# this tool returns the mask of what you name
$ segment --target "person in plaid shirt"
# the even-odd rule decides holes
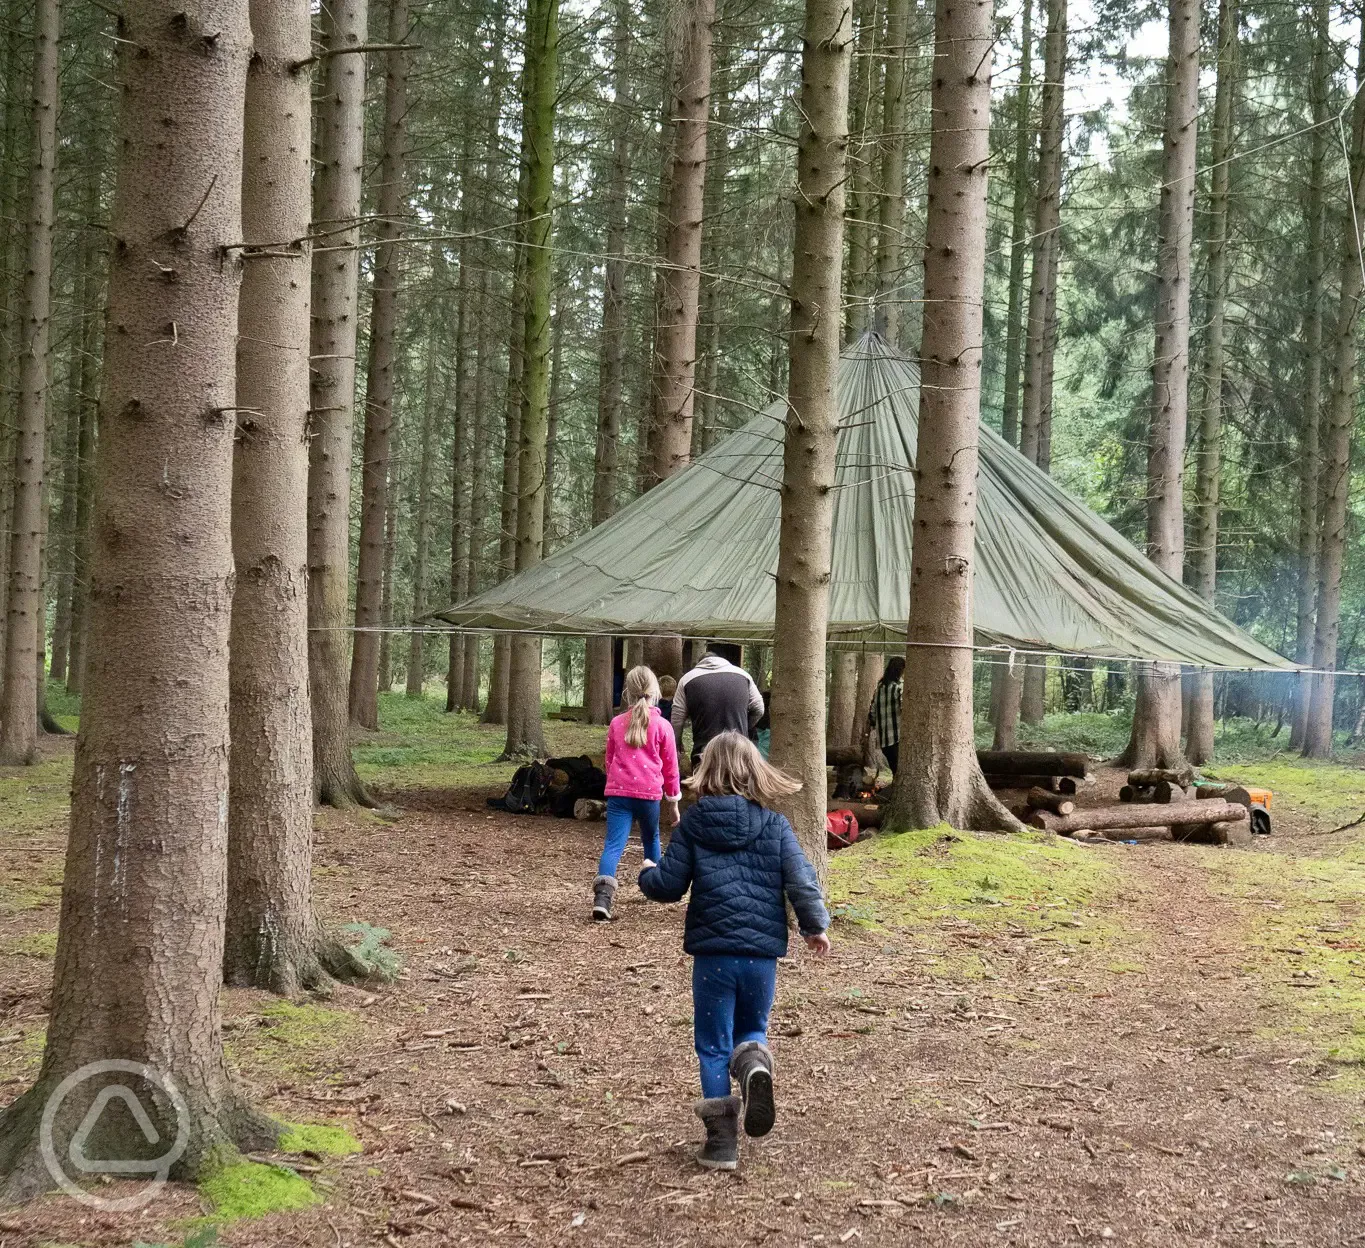
[[[888,660],[882,677],[875,691],[868,715],[868,723],[876,731],[878,744],[893,774],[897,771],[900,734],[900,717],[903,692],[903,675],[906,661],[900,655]]]

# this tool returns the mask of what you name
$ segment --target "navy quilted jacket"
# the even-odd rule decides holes
[[[659,865],[642,871],[638,885],[647,896],[660,902],[677,902],[691,889],[685,922],[684,951],[692,955],[725,955],[775,958],[785,956],[789,942],[784,897],[791,900],[802,935],[816,935],[827,929],[829,919],[814,872],[786,818],[740,796],[703,797],[685,812]]]

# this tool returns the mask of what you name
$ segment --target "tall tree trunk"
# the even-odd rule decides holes
[[[232,467],[232,552],[237,579],[231,607],[227,902],[224,972],[228,984],[261,988],[290,996],[327,980],[318,961],[319,927],[311,905],[312,815],[312,731],[308,684],[307,513],[309,373],[310,77],[296,67],[311,55],[311,21],[308,0],[250,0],[253,55],[247,81],[243,150],[242,237],[246,242],[237,327],[236,439]]]
[[[326,230],[329,243],[314,250],[312,269],[310,418],[308,510],[309,673],[313,723],[314,786],[323,805],[373,804],[356,774],[350,751],[348,703],[349,537],[360,233],[361,182],[364,160],[365,53],[345,51],[367,43],[367,0],[334,0],[321,8],[322,80],[317,107],[313,219],[315,229]]]
[[[36,760],[39,721],[38,638],[43,626],[44,604],[40,564],[45,516],[44,492],[54,214],[60,0],[38,0],[35,11],[35,42],[31,102],[31,167],[26,210],[25,259],[19,309],[18,395],[15,410],[16,445],[3,686],[0,690],[0,765],[26,764]]]
[[[554,123],[558,73],[559,0],[528,0],[525,111],[523,126],[523,145],[526,170],[525,324],[521,410],[518,446],[515,564],[518,573],[537,564],[542,558],[545,479],[550,378],[552,266],[552,206],[555,153]],[[508,682],[506,756],[545,752],[540,693],[541,638],[518,634],[512,640]]]
[[[467,582],[469,557],[468,517],[466,512],[468,472],[466,434],[473,404],[472,383],[476,381],[469,355],[470,329],[478,310],[471,308],[471,244],[467,236],[469,216],[466,206],[462,206],[460,217],[462,237],[459,250],[456,300],[454,411],[450,466],[451,499],[449,548],[450,560],[449,572],[452,598],[459,599]],[[446,713],[464,709],[463,692],[465,649],[469,639],[462,632],[451,632],[447,650]]]
[[[33,1194],[52,1183],[41,1154],[66,1156],[74,1134],[109,1081],[91,1078],[72,1088],[40,1149],[40,1120],[57,1085],[92,1061],[146,1063],[177,1089],[178,1096],[135,1094],[160,1140],[186,1140],[171,1177],[191,1179],[226,1148],[270,1147],[278,1129],[250,1112],[228,1076],[221,1040],[219,1002],[224,936],[228,778],[229,619],[233,569],[230,536],[235,344],[238,306],[242,118],[250,41],[245,0],[221,0],[207,25],[165,0],[133,0],[118,23],[123,56],[119,171],[111,229],[113,245],[100,477],[90,608],[98,649],[91,655],[76,763],[49,1027],[37,1084],[0,1115],[0,1203]],[[146,1156],[144,1133],[127,1113],[98,1115],[85,1152],[91,1159]],[[40,27],[55,50],[56,30],[44,14]],[[168,145],[167,132],[195,139]]]
[[[829,748],[847,748],[851,743],[856,726],[857,716],[856,700],[857,696],[858,656],[855,650],[837,650],[832,656],[826,732]]]
[[[95,210],[87,226],[90,234],[98,236],[95,246],[95,269],[83,309],[81,329],[81,415],[77,451],[78,471],[74,535],[71,628],[67,683],[68,693],[80,694],[82,687],[88,633],[86,603],[89,583],[90,521],[93,505],[96,423],[100,366],[100,340],[104,301],[104,267],[106,260],[101,243],[104,234],[96,229],[99,201],[97,184]]]
[[[1351,451],[1357,408],[1357,331],[1362,291],[1361,222],[1365,222],[1365,94],[1357,93],[1353,104],[1350,160],[1351,206],[1345,217],[1340,262],[1340,299],[1335,333],[1334,376],[1322,449],[1323,490],[1313,659],[1314,675],[1304,735],[1303,755],[1312,758],[1329,758],[1332,752],[1335,681],[1340,626],[1341,584],[1346,549]],[[1365,18],[1362,14],[1358,84],[1365,83]]]
[[[388,0],[388,42],[396,48],[386,52],[385,101],[377,209],[379,221],[371,304],[369,355],[366,386],[359,549],[356,578],[355,629],[349,687],[350,722],[368,729],[378,728],[377,701],[381,614],[388,491],[396,384],[398,309],[401,249],[395,240],[400,236],[406,200],[408,51],[402,49],[409,32],[409,0]]]
[[[557,298],[552,323],[552,340],[549,389],[547,411],[547,430],[543,496],[541,558],[547,557],[553,549],[553,507],[556,460],[563,377],[564,312]]]
[[[393,679],[392,645],[394,616],[395,570],[399,523],[399,501],[403,484],[400,458],[391,452],[389,459],[389,477],[386,483],[386,496],[382,571],[381,576],[380,639],[377,669],[377,692],[385,693],[391,690]],[[398,441],[398,422],[396,418],[391,422],[391,449]]]
[[[11,227],[0,232],[0,379],[15,378],[15,351],[20,335],[17,313],[16,282],[12,280],[18,269],[18,256],[25,232],[16,226],[24,212],[22,172],[28,167],[31,113],[24,80],[27,0],[10,0],[6,14],[3,169],[0,173],[0,211]],[[14,529],[14,475],[17,419],[12,411],[11,384],[8,380],[0,389],[0,683],[4,672],[10,578],[11,534]]]
[[[851,67],[848,168],[850,180],[846,204],[847,270],[845,297],[848,339],[856,339],[868,329],[876,248],[873,221],[877,211],[876,185],[877,161],[877,131],[882,93],[882,63],[879,55],[883,0],[855,0],[856,45]]]
[[[687,464],[690,455],[695,387],[696,346],[701,270],[701,253],[712,64],[712,29],[715,18],[715,0],[679,0],[681,34],[667,218],[654,367],[654,410],[650,427],[651,461],[650,486],[666,479]]]
[[[420,437],[419,470],[416,507],[411,617],[413,628],[409,638],[405,691],[408,698],[422,698],[425,679],[425,640],[420,623],[427,609],[432,498],[433,449],[438,387],[438,362],[443,346],[441,335],[444,318],[440,315],[444,253],[441,242],[431,244],[429,265],[434,305],[429,312],[428,333],[425,345],[423,409]],[[452,583],[451,600],[459,599],[457,586]],[[457,477],[452,482],[452,490],[458,491],[460,483]],[[446,710],[452,710],[449,686]]]
[[[1220,452],[1224,358],[1224,329],[1228,274],[1227,243],[1238,17],[1236,0],[1219,0],[1217,80],[1213,124],[1207,253],[1208,317],[1204,356],[1203,398],[1196,486],[1195,547],[1191,564],[1191,588],[1212,607],[1216,602],[1221,463]],[[1211,760],[1214,752],[1214,705],[1213,672],[1194,672],[1190,681],[1186,725],[1186,756],[1195,766]]]
[[[489,314],[487,274],[480,272],[476,284],[478,327],[473,423],[474,432],[470,469],[472,484],[470,499],[470,557],[467,563],[467,578],[463,587],[464,596],[471,596],[482,589],[482,562],[485,543],[484,519],[487,510],[488,478],[488,459],[486,447],[489,438],[488,403],[492,319]],[[479,710],[480,655],[481,639],[477,634],[469,634],[464,639],[461,707],[476,714]]]
[[[876,689],[884,670],[884,656],[880,653],[865,651],[859,657],[857,692],[855,696],[855,710],[853,743],[860,751],[864,751],[870,730],[869,714]]]
[[[1327,124],[1331,73],[1330,7],[1328,0],[1314,0],[1314,38],[1310,84],[1310,102],[1313,124],[1310,139],[1310,165],[1306,222],[1308,234],[1308,298],[1303,332],[1304,390],[1298,437],[1299,465],[1297,603],[1295,659],[1309,667],[1313,657],[1319,530],[1319,496],[1321,485],[1319,445],[1322,416],[1323,316],[1326,216],[1324,208],[1324,175],[1329,139]],[[1313,679],[1307,674],[1296,677],[1289,748],[1303,748]]]
[[[631,169],[629,91],[632,46],[631,27],[633,17],[627,0],[618,0],[615,7],[612,160],[606,199],[606,233],[602,316],[599,357],[598,406],[591,519],[594,526],[604,522],[616,512],[626,341],[626,279],[627,209]],[[612,643],[610,637],[592,637],[587,640],[585,682],[585,707],[590,724],[606,724],[611,719],[613,707]]]
[[[73,623],[77,618],[78,499],[81,487],[81,438],[86,416],[86,386],[90,378],[85,353],[88,339],[87,326],[100,287],[99,268],[101,262],[99,236],[95,223],[100,211],[100,189],[103,164],[97,149],[86,150],[77,266],[77,276],[73,284],[75,322],[71,332],[67,419],[62,456],[63,481],[59,525],[59,556],[51,663],[52,679],[66,680],[71,659],[78,648],[73,637]]]
[[[839,419],[836,397],[841,325],[840,319],[850,51],[853,35],[849,6],[842,0],[806,0],[802,63],[801,116],[791,291],[790,364],[784,450],[779,552],[774,623],[772,760],[801,780],[804,788],[785,803],[799,841],[823,882],[827,858],[826,823],[825,665],[831,568],[836,442]]]
[[[1024,274],[1029,245],[1028,216],[1030,181],[1029,159],[1033,143],[1034,128],[1031,119],[1032,71],[1032,0],[1023,0],[1020,68],[1015,100],[1015,145],[1012,175],[1012,212],[1002,427],[1002,436],[1013,446],[1019,446],[1019,410],[1021,358],[1023,354]],[[994,661],[991,666],[991,717],[994,729],[993,750],[1011,750],[1015,745],[1022,693],[1023,669],[1015,662]],[[1063,55],[1066,48],[1063,30]]]
[[[900,286],[903,281],[906,201],[905,184],[909,134],[908,86],[909,24],[913,0],[887,0],[887,19],[885,57],[879,210],[877,230],[877,285],[875,327],[893,346],[901,343],[903,320]]]
[[[1161,193],[1152,412],[1149,425],[1147,555],[1161,570],[1177,580],[1182,576],[1184,557],[1183,487],[1188,401],[1191,261],[1197,148],[1200,0],[1170,0],[1164,160]],[[1139,666],[1132,734],[1120,762],[1132,768],[1181,766],[1181,684],[1179,666],[1168,663],[1152,663]]]
[[[1028,301],[1026,356],[1019,448],[1026,457],[1045,469],[1049,466],[1052,379],[1055,355],[1055,305],[1060,247],[1060,208],[1065,127],[1064,99],[1067,45],[1066,32],[1067,0],[1047,0],[1044,79],[1041,95],[1040,136],[1032,270]],[[1032,725],[1040,724],[1045,713],[1046,657],[1036,657],[1021,668],[1019,720]],[[1004,709],[999,717],[1008,721],[1009,711]]]
[[[992,9],[987,0],[938,0],[936,12],[924,281],[925,312],[921,357],[922,382],[916,459],[910,606],[899,771],[886,821],[889,827],[927,828],[942,823],[980,829],[1020,827],[986,787],[975,753],[972,696],[972,600],[987,217]]]

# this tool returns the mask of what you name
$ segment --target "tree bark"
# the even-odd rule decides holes
[[[857,695],[858,657],[856,650],[839,650],[833,654],[826,733],[829,748],[846,748],[851,745],[856,726],[858,711],[856,704]]]
[[[799,840],[823,884],[827,865],[826,817],[825,670],[832,544],[836,442],[839,419],[836,397],[841,325],[840,319],[850,51],[854,32],[846,0],[806,0],[792,271],[789,382],[785,430],[773,654],[772,761],[800,779],[804,788],[784,803]]]
[[[355,627],[349,688],[350,722],[370,730],[378,727],[377,702],[383,574],[394,405],[401,248],[395,241],[402,233],[407,171],[407,84],[410,55],[404,48],[409,31],[409,0],[388,0],[388,42],[396,48],[386,52],[385,100],[377,208],[379,241],[375,251],[365,405],[359,550],[356,578]]]
[[[433,443],[438,398],[438,361],[442,351],[441,333],[445,318],[440,314],[445,252],[441,243],[434,241],[429,250],[429,266],[434,305],[428,312],[428,333],[425,345],[423,411],[421,431],[412,582],[411,621],[414,627],[409,637],[405,692],[408,698],[422,698],[425,680],[425,641],[419,622],[426,614],[432,500],[431,493],[434,453]],[[450,684],[448,680],[447,710],[453,710]],[[452,582],[451,601],[458,600],[458,587]],[[461,482],[454,477],[451,490],[458,491]]]
[[[393,454],[391,449],[386,496],[382,571],[381,578],[380,639],[377,669],[377,692],[389,692],[393,682],[392,646],[394,613],[395,569],[399,523],[399,503],[402,487],[401,457]],[[391,425],[390,447],[398,442],[398,423],[396,413]]]
[[[1023,0],[1020,69],[1015,98],[1015,144],[1012,174],[1012,212],[1003,399],[1002,436],[1013,446],[1019,446],[1019,400],[1025,262],[1030,249],[1028,230],[1028,210],[1030,198],[1030,157],[1035,129],[1031,123],[1033,16],[1032,0]],[[1054,121],[1045,104],[1044,114],[1048,121]],[[1066,42],[1062,31],[1063,55]],[[1049,33],[1051,29],[1051,14],[1049,10]]]
[[[1357,94],[1353,105],[1350,162],[1351,204],[1345,216],[1340,261],[1340,296],[1335,335],[1334,376],[1322,449],[1323,490],[1313,659],[1314,675],[1305,728],[1303,753],[1306,758],[1330,758],[1332,750],[1336,668],[1339,642],[1342,575],[1346,551],[1351,457],[1357,402],[1357,330],[1362,292],[1360,223],[1365,221],[1365,94]],[[1365,18],[1362,14],[1358,83],[1365,83]]]
[[[1052,383],[1055,358],[1055,311],[1060,249],[1060,210],[1065,129],[1064,103],[1067,47],[1066,29],[1067,11],[1066,0],[1047,0],[1047,28],[1045,40],[1036,204],[1033,227],[1033,261],[1027,312],[1026,358],[1019,446],[1023,455],[1046,470],[1050,467],[1050,434]],[[1041,724],[1045,711],[1047,656],[1032,656],[1021,671],[1019,719],[1030,725]],[[1009,719],[1009,710],[1002,710],[1001,718]]]
[[[654,368],[654,409],[650,428],[651,462],[649,485],[657,484],[687,464],[690,455],[695,388],[696,346],[701,270],[701,252],[712,61],[712,28],[715,18],[715,0],[680,0],[682,30],[673,131],[673,145]]]
[[[911,0],[887,0],[881,164],[878,201],[876,306],[874,328],[895,346],[901,343],[903,325],[902,304],[897,289],[903,280],[906,200],[905,173],[909,136],[907,65]]]
[[[1324,176],[1329,140],[1327,125],[1331,72],[1330,5],[1327,0],[1314,0],[1314,38],[1310,84],[1310,103],[1313,126],[1310,137],[1310,164],[1306,222],[1308,234],[1308,296],[1303,333],[1304,391],[1299,430],[1298,566],[1295,657],[1300,664],[1311,667],[1314,643],[1319,525],[1321,394],[1323,362],[1323,311],[1326,217],[1324,206]],[[1311,675],[1296,677],[1289,748],[1297,750],[1303,747],[1312,688]]]
[[[599,354],[598,406],[591,519],[594,526],[603,523],[616,512],[626,343],[626,263],[628,193],[631,174],[629,91],[632,49],[630,5],[623,0],[616,0],[613,53],[613,119],[612,158],[605,200],[606,225],[602,315]],[[591,724],[608,724],[613,714],[612,643],[609,637],[592,637],[587,640],[585,683],[585,708]]]
[[[238,306],[242,116],[250,41],[245,0],[221,0],[207,25],[165,0],[133,0],[120,20],[122,111],[119,167],[111,229],[114,242],[90,612],[99,647],[91,654],[76,762],[50,1021],[38,1083],[0,1114],[0,1203],[22,1198],[51,1185],[37,1140],[44,1107],[60,1081],[94,1060],[146,1063],[175,1085],[187,1114],[188,1141],[171,1177],[191,1179],[226,1147],[269,1148],[279,1128],[250,1112],[225,1069],[218,1007],[224,939],[228,773],[229,620],[233,570],[230,537],[235,345]],[[103,1114],[85,1147],[90,1158],[144,1157],[147,1142],[129,1114]],[[53,1125],[59,1157],[108,1080],[94,1077],[72,1089]],[[138,1096],[160,1140],[181,1137],[181,1124],[168,1096]]]
[[[855,704],[854,732],[851,744],[855,746],[860,755],[865,752],[870,726],[868,718],[876,688],[884,671],[884,656],[879,653],[865,651],[860,655],[857,690]]]
[[[360,232],[359,225],[364,148],[365,54],[325,55],[317,107],[313,219],[315,229],[326,231],[331,244],[314,250],[312,269],[308,562],[309,672],[313,722],[314,782],[318,800],[327,805],[373,804],[356,774],[350,751],[348,697],[349,536]],[[321,8],[323,50],[333,52],[367,43],[367,0],[335,0]]]
[[[1212,137],[1207,255],[1208,309],[1204,357],[1203,399],[1196,481],[1196,509],[1190,587],[1212,607],[1216,601],[1220,498],[1224,330],[1228,277],[1227,243],[1238,22],[1237,0],[1219,0],[1217,79]],[[1214,755],[1214,692],[1212,671],[1193,672],[1186,711],[1186,758],[1195,765],[1209,761]]]
[[[471,323],[470,243],[467,237],[469,216],[466,205],[462,205],[460,217],[462,239],[459,247],[455,344],[454,419],[452,429],[451,457],[450,562],[449,572],[452,598],[458,600],[465,596],[469,564],[468,527],[465,506],[467,497],[468,461],[466,450],[466,433],[473,403],[471,381],[475,380],[469,358],[469,338]],[[453,631],[448,639],[446,712],[464,709],[463,692],[466,635]]]
[[[885,826],[927,828],[945,822],[959,827],[1017,829],[1020,825],[990,793],[978,764],[973,740],[972,671],[972,596],[987,217],[992,9],[987,0],[937,0],[924,276],[925,313],[921,357],[922,381],[916,458],[910,605],[899,769]]]
[[[519,572],[536,565],[542,558],[550,374],[552,267],[552,206],[555,154],[555,107],[558,74],[559,0],[532,0],[528,9],[523,149],[526,171],[525,324],[521,410],[518,446],[515,569]],[[506,757],[544,753],[540,691],[541,639],[519,634],[512,638],[508,683]]]
[[[327,980],[318,959],[320,931],[311,903],[312,817],[312,732],[308,685],[307,512],[309,371],[310,75],[296,67],[311,54],[311,19],[307,0],[250,0],[253,55],[247,81],[243,149],[242,236],[246,243],[237,327],[236,439],[232,467],[232,552],[236,575],[230,630],[230,739],[226,937],[223,963],[226,982],[292,996]]]
[[[61,0],[38,0],[35,10],[35,32],[31,103],[31,168],[26,211],[25,257],[19,307],[18,395],[15,407],[15,455],[3,685],[0,689],[0,765],[29,764],[37,758],[40,686],[37,675],[45,610],[40,564],[45,516],[44,493],[51,298],[58,99],[58,51]]]
[[[1181,578],[1184,559],[1183,485],[1188,406],[1190,285],[1197,146],[1200,0],[1170,0],[1164,158],[1161,194],[1152,411],[1149,425],[1147,537],[1147,556],[1172,578]],[[1185,762],[1181,749],[1181,684],[1179,666],[1167,663],[1140,664],[1131,738],[1119,762],[1130,767],[1177,767]]]
[[[491,324],[487,294],[487,276],[481,273],[477,280],[478,331],[474,399],[474,436],[470,469],[472,479],[470,537],[470,557],[467,564],[466,596],[472,596],[482,588],[482,554],[484,546],[484,518],[487,510],[488,468],[486,445],[488,438],[488,385]],[[480,636],[470,633],[464,638],[461,707],[477,715],[479,709],[480,663]]]
[[[874,221],[877,211],[877,143],[876,138],[882,94],[881,30],[883,11],[882,0],[855,0],[856,45],[851,68],[848,166],[850,173],[845,233],[847,237],[846,317],[848,338],[852,341],[868,330],[876,256]]]

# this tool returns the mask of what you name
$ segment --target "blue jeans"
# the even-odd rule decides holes
[[[775,993],[777,963],[775,958],[715,955],[693,958],[694,1042],[700,1065],[702,1095],[707,1098],[728,1096],[731,1089],[729,1065],[734,1048],[749,1041],[767,1042],[767,1025]]]
[[[598,875],[614,877],[620,860],[628,842],[633,821],[639,823],[645,858],[657,863],[661,857],[659,825],[661,801],[617,796],[607,797],[605,845],[598,865]]]

